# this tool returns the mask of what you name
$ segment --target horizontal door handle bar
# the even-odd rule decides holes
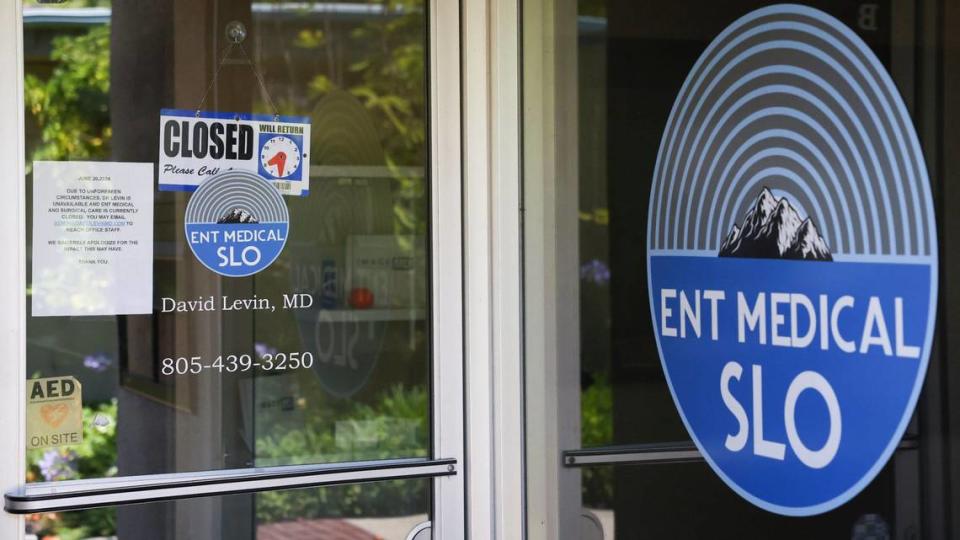
[[[703,457],[692,441],[657,443],[602,447],[563,451],[563,466],[570,467],[580,467],[625,464],[653,464],[678,463],[702,461]],[[918,440],[914,437],[907,436],[897,446],[897,451],[916,449],[919,445]]]
[[[243,493],[411,478],[425,478],[456,475],[456,459],[428,459],[414,458],[332,464],[298,465],[122,477],[27,484],[5,494],[4,510],[13,514],[89,509],[98,507],[182,499],[196,497]]]
[[[563,452],[563,462],[566,467],[577,467],[633,463],[639,464],[676,463],[702,460],[701,454],[692,442],[675,442],[673,443],[660,443],[602,447],[576,450],[570,450]]]

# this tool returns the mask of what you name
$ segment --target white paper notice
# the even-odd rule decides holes
[[[148,163],[73,162],[34,162],[33,179],[32,316],[82,316],[128,314],[147,314],[152,312],[153,257],[153,165]]]

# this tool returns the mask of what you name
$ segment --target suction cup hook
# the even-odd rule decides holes
[[[247,30],[244,24],[239,21],[231,21],[226,25],[225,34],[228,41],[234,44],[240,44],[247,38]]]

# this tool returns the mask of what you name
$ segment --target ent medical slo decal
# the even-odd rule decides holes
[[[237,170],[228,170],[205,180],[189,199],[185,214],[185,233],[189,246],[198,260],[209,269],[221,275],[231,277],[244,277],[260,272],[274,262],[284,248],[289,230],[289,216],[287,207],[280,193],[272,183],[254,173]]]
[[[801,516],[827,512],[854,497],[878,474],[896,448],[913,413],[927,368],[935,319],[937,291],[937,237],[928,176],[913,124],[891,78],[866,44],[842,22],[816,9],[795,5],[776,5],[749,13],[724,30],[703,52],[680,90],[662,137],[651,191],[648,228],[648,284],[654,328],[663,367],[674,401],[689,433],[710,466],[738,495],[771,512]]]

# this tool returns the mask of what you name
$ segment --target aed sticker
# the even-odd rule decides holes
[[[227,170],[241,170],[256,173],[273,183],[281,194],[305,196],[309,193],[310,118],[305,117],[195,111],[164,109],[160,113],[159,190],[164,191],[194,191],[205,179]]]
[[[873,52],[851,29],[823,11],[796,5],[778,5],[756,10],[734,22],[705,49],[680,90],[663,135],[651,189],[647,236],[648,282],[651,313],[662,366],[679,414],[703,457],[728,486],[755,505],[780,514],[802,516],[827,512],[851,499],[871,482],[894,452],[914,411],[928,364],[935,319],[937,292],[937,237],[928,175],[912,121],[892,80]]]
[[[286,204],[275,185],[254,173],[237,170],[230,170],[218,174],[204,181],[188,201],[185,213],[185,232],[188,243],[196,258],[209,269],[223,276],[240,277],[252,275],[266,268],[275,261],[282,251],[286,242],[289,228],[289,216]]]
[[[83,440],[83,417],[81,383],[72,377],[53,377],[27,380],[26,392],[27,398],[26,415],[27,449],[31,449],[81,444]]]

